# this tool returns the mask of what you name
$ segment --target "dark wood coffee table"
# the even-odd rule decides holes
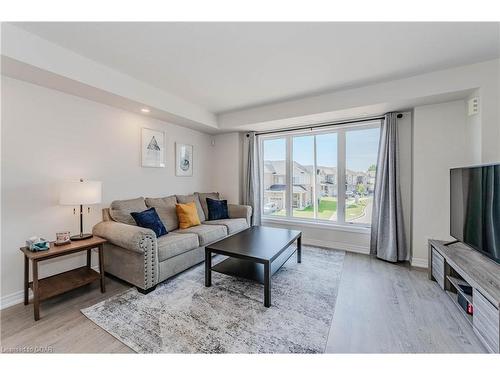
[[[211,271],[244,278],[256,281],[264,285],[264,307],[271,307],[271,276],[280,269],[283,264],[296,252],[297,256],[297,262],[301,264],[301,240],[302,232],[294,230],[258,226],[254,226],[232,236],[207,246],[205,250],[205,287],[211,287]],[[220,254],[230,257],[212,267],[212,254]],[[297,248],[289,246],[297,240]]]

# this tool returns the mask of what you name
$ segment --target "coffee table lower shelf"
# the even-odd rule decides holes
[[[211,270],[219,273],[251,280],[255,281],[261,284],[264,284],[264,264],[237,258],[230,257],[211,267]],[[283,265],[291,257],[296,253],[297,249],[292,247],[286,250],[277,258],[271,263],[271,275],[275,274]]]

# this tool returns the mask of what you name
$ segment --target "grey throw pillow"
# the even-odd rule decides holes
[[[179,223],[177,218],[176,209],[177,199],[175,195],[161,198],[146,198],[145,201],[147,207],[154,207],[157,213],[167,230],[170,232],[178,228]]]
[[[203,210],[205,216],[208,220],[209,215],[208,211],[208,207],[207,203],[206,198],[208,198],[216,200],[221,200],[219,192],[203,193],[196,192],[195,195],[199,196],[199,201]]]
[[[112,202],[110,206],[109,212],[112,219],[119,222],[131,225],[136,225],[135,221],[131,215],[131,212],[141,212],[147,209],[144,198],[142,197],[126,200],[117,200]]]

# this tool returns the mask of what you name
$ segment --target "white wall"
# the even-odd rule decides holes
[[[2,227],[1,250],[1,294],[4,299],[21,290],[23,285],[23,261],[19,248],[27,238],[33,235],[39,235],[49,239],[54,239],[56,231],[70,230],[73,234],[78,232],[78,216],[73,215],[72,208],[58,205],[58,191],[60,182],[67,179],[87,178],[103,181],[103,203],[99,206],[92,207],[92,213],[84,217],[86,231],[90,231],[92,226],[101,219],[100,207],[108,206],[112,200],[146,196],[156,197],[177,193],[190,193],[194,191],[207,191],[211,189],[212,155],[211,137],[202,133],[135,114],[66,94],[2,76]],[[167,138],[167,168],[142,168],[140,157],[141,127],[165,130]],[[194,177],[175,177],[174,162],[174,142],[194,144]],[[85,263],[82,256],[71,256],[66,261],[47,262],[41,266],[41,277]]]
[[[220,192],[224,199],[227,199],[229,203],[240,203],[241,185],[241,162],[242,153],[240,135],[239,133],[226,133],[213,137],[214,145],[213,163],[212,170],[212,182],[213,190]]]
[[[480,109],[481,113],[479,119],[481,126],[481,163],[500,163],[500,72],[500,58],[491,62],[492,66],[484,72],[485,76],[484,81],[480,86],[479,91]]]
[[[477,89],[466,98],[465,106],[466,129],[465,129],[469,147],[471,152],[471,160],[472,164],[481,164],[483,159],[482,150],[482,113],[481,106],[482,108],[481,90]],[[467,104],[469,102],[467,101],[475,97],[479,98],[479,107],[480,109],[478,114],[470,116],[468,115]]]
[[[343,250],[365,254],[369,254],[370,234],[369,229],[361,229],[357,231],[344,230],[340,229],[335,229],[331,227],[325,227],[315,224],[304,224],[294,223],[290,221],[286,222],[275,220],[268,220],[264,219],[261,224],[268,226],[282,228],[286,228],[303,231],[303,243],[305,244]]]
[[[442,104],[430,105],[414,108],[413,182],[413,212],[412,217],[413,237],[412,241],[413,253],[413,259],[412,264],[419,266],[427,266],[427,241],[432,238],[444,240],[451,239],[449,235],[449,214],[450,210],[449,201],[449,168],[474,164],[477,157],[476,143],[470,141],[470,121],[466,120],[466,102],[461,100]]]

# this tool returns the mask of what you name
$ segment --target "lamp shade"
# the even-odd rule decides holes
[[[62,184],[59,203],[62,205],[88,205],[101,203],[102,183],[99,181],[87,181],[82,180],[78,181],[69,181]]]

